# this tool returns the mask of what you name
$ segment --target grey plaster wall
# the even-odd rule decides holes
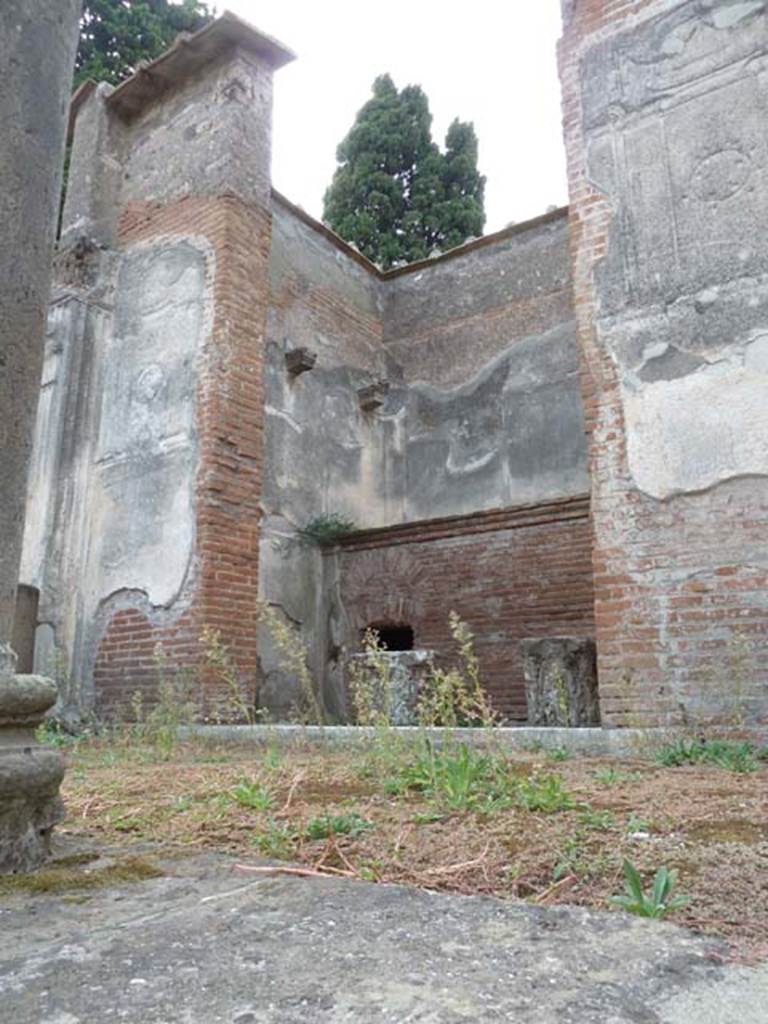
[[[163,613],[172,608],[174,615],[184,608],[184,594],[194,572],[194,486],[197,464],[195,405],[204,341],[211,329],[210,268],[206,242],[193,238],[133,246],[119,253],[95,253],[87,285],[59,289],[50,311],[43,378],[30,480],[21,579],[40,589],[38,658],[54,667],[59,677],[63,705],[87,705],[92,697],[90,676],[101,626],[112,607],[121,607],[126,598]]]
[[[206,316],[206,271],[205,242],[177,241],[134,247],[121,255],[116,285],[113,328],[100,355],[102,361],[99,430],[95,451],[96,470],[92,498],[92,525],[99,569],[101,600],[122,589],[142,590],[152,606],[169,606],[178,595],[189,569],[195,528],[193,485],[197,464],[195,409],[202,340]]]
[[[128,131],[122,121],[110,115],[107,104],[108,98],[114,90],[110,83],[102,82],[80,105],[77,111],[71,147],[69,172],[61,225],[60,248],[67,249],[76,244],[79,239],[86,238],[100,245],[110,245],[115,237],[120,206],[120,189],[128,141]]]
[[[401,376],[401,387],[392,398],[402,403],[404,519],[413,520],[526,503],[585,492],[589,489],[572,305],[567,221],[562,212],[539,219],[489,244],[384,283],[384,340],[388,358]]]
[[[267,446],[265,504],[301,526],[318,513],[341,513],[366,528],[586,492],[588,484],[569,273],[567,224],[563,215],[545,218],[534,227],[407,275],[379,280],[280,205],[275,208],[267,392]],[[356,388],[382,376],[390,381],[390,391],[382,407],[372,414],[361,411]],[[307,347],[319,354],[315,368],[294,379],[285,371],[284,352],[291,347]]]
[[[589,176],[616,204],[607,254],[598,272],[599,335],[620,371],[630,473],[637,488],[657,500],[697,492],[738,477],[768,477],[768,434],[765,427],[768,381],[768,195],[764,183],[768,169],[768,5],[762,0],[694,0],[676,5],[669,14],[590,49],[581,63]]]

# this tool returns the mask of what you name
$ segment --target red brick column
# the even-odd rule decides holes
[[[766,572],[755,565],[754,552],[765,542],[768,513],[764,490],[745,480],[726,481],[705,494],[685,493],[661,502],[639,490],[630,476],[618,366],[598,337],[596,324],[600,298],[597,274],[607,250],[615,198],[601,194],[588,179],[579,65],[586,50],[600,42],[680,6],[669,0],[576,0],[566,7],[564,31],[558,51],[569,184],[571,245],[583,393],[590,449],[595,607],[599,678],[603,721],[615,725],[699,724],[703,705],[704,717],[737,722],[748,703],[751,717],[765,715]],[[752,691],[750,701],[740,708],[739,687]],[[763,681],[761,713],[760,674]]]

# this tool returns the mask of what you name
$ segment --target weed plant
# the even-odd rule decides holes
[[[511,802],[512,794],[511,779],[495,757],[482,753],[465,743],[438,747],[426,737],[393,779],[388,780],[388,791],[404,793],[410,790],[421,792],[428,801],[443,811],[463,811],[485,807],[502,799],[506,794]]]
[[[736,773],[749,773],[757,771],[760,766],[760,760],[766,757],[766,751],[758,751],[751,742],[720,739],[688,738],[683,737],[676,740],[660,749],[655,757],[665,767],[677,767],[702,763],[709,763]]]
[[[299,836],[295,830],[271,817],[265,827],[254,834],[251,840],[252,845],[266,856],[279,860],[288,860],[292,858],[294,845]]]
[[[593,776],[595,781],[606,786],[613,786],[621,783],[630,782],[636,782],[642,780],[642,773],[638,772],[627,772],[611,766],[596,770]]]
[[[327,813],[309,820],[305,832],[307,838],[311,840],[326,839],[333,835],[347,835],[354,837],[374,828],[374,823],[355,812],[349,812],[336,815]]]
[[[314,544],[320,547],[332,547],[341,539],[357,529],[356,524],[351,520],[345,518],[337,513],[315,515],[303,528],[298,530],[299,536],[304,542]]]
[[[676,872],[664,866],[660,867],[656,873],[651,891],[645,893],[639,870],[626,858],[623,862],[623,871],[625,879],[625,894],[611,897],[611,902],[628,912],[648,918],[663,918],[667,914],[683,908],[690,902],[689,897],[683,894],[672,895],[676,881]]]
[[[419,697],[417,712],[420,725],[427,727],[441,727],[449,729],[465,726],[476,726],[492,730],[498,723],[497,717],[481,685],[479,662],[474,649],[474,637],[467,624],[463,622],[455,611],[449,613],[449,626],[452,637],[458,649],[458,664],[448,669],[433,668]]]
[[[307,651],[301,637],[272,606],[262,603],[259,607],[259,618],[268,631],[272,640],[280,654],[280,668],[299,681],[302,705],[296,710],[304,722],[323,725],[326,717],[318,691],[308,665]]]
[[[170,760],[180,737],[180,729],[191,724],[199,717],[199,709],[191,694],[191,682],[188,672],[169,670],[168,657],[159,643],[155,648],[154,659],[158,682],[155,699],[149,707],[145,705],[143,693],[137,689],[130,698],[130,723],[127,736],[133,743],[149,747],[160,760]]]
[[[203,664],[207,675],[211,676],[223,686],[224,694],[213,706],[208,717],[217,723],[238,722],[253,724],[258,720],[257,712],[243,685],[232,655],[222,640],[220,631],[206,625],[201,634],[199,640],[203,655]]]
[[[576,802],[572,794],[565,789],[561,777],[554,773],[542,775],[535,775],[520,780],[517,790],[517,799],[521,806],[530,811],[548,813],[554,813],[570,810],[576,806]]]
[[[258,780],[254,781],[243,780],[231,792],[232,798],[243,806],[256,811],[269,811],[273,806],[276,799],[271,788]]]

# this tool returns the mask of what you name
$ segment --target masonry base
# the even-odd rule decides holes
[[[654,751],[682,735],[681,729],[655,728],[626,728],[620,729],[537,727],[519,726],[488,730],[469,728],[450,730],[439,728],[398,727],[393,730],[401,739],[414,742],[422,737],[427,737],[439,746],[449,734],[454,740],[480,746],[493,743],[511,751],[520,750],[564,748],[574,755],[620,757],[640,757],[652,755]],[[225,742],[253,743],[258,746],[276,745],[285,746],[306,744],[336,747],[352,746],[372,741],[379,735],[375,729],[356,726],[332,726],[276,724],[272,725],[204,725],[187,727],[182,730],[183,737]],[[759,745],[768,744],[768,729],[733,732],[734,736],[749,739]],[[729,731],[719,729],[718,736]]]

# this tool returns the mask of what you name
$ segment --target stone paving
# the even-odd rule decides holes
[[[250,875],[235,870],[233,860],[207,854],[164,861],[165,876],[81,894],[4,897],[0,902],[0,1020],[15,1024],[289,1024],[376,1022],[398,1024],[455,1024],[511,1021],[522,1024],[762,1024],[768,1020],[768,970],[718,963],[715,944],[669,924],[572,908],[550,909],[480,897],[462,897],[341,879]]]

